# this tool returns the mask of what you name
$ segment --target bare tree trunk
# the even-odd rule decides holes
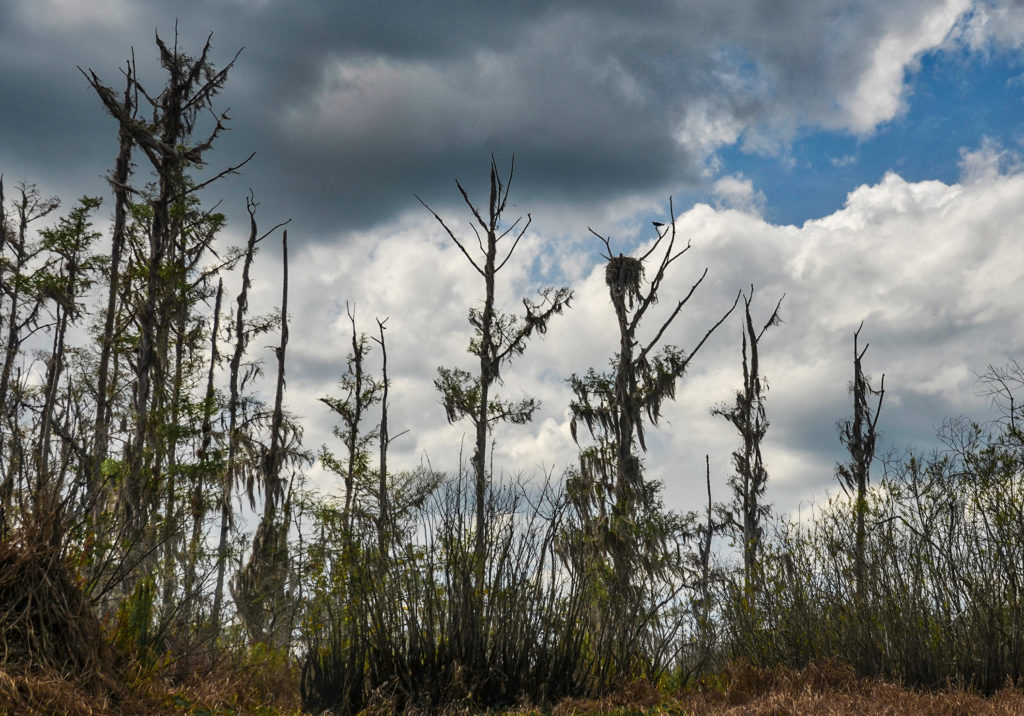
[[[484,306],[480,321],[480,386],[479,411],[475,418],[475,448],[472,460],[475,476],[475,546],[477,583],[476,589],[481,591],[485,566],[486,542],[486,517],[485,498],[489,481],[486,469],[486,450],[489,427],[489,415],[488,411],[490,386],[495,381],[498,365],[494,358],[495,348],[492,332],[494,319],[495,283],[498,221],[500,216],[499,182],[496,167],[492,165],[490,176],[490,195],[484,270],[485,288]]]
[[[223,597],[227,552],[227,543],[232,517],[231,498],[235,483],[235,466],[239,444],[238,425],[238,416],[240,404],[239,373],[241,364],[248,342],[245,330],[245,317],[248,306],[248,291],[251,285],[250,271],[258,239],[255,217],[255,202],[249,197],[247,204],[250,220],[250,233],[246,248],[242,273],[242,286],[237,298],[234,332],[235,344],[229,368],[229,394],[228,455],[221,486],[221,501],[220,529],[217,552],[217,577],[211,618],[214,639],[219,629]]]
[[[619,593],[622,597],[631,582],[634,557],[630,548],[629,522],[636,510],[636,503],[642,478],[639,459],[634,453],[635,419],[639,412],[634,360],[635,328],[631,330],[627,305],[630,295],[629,290],[611,290],[611,298],[619,329],[620,343],[616,368],[614,403],[621,408],[615,414],[616,455],[614,493],[611,517],[612,557],[616,583]],[[620,254],[618,263],[608,266],[619,273],[608,286],[626,286],[631,280],[622,274],[635,267]]]
[[[265,468],[265,494],[264,517],[272,521],[276,509],[284,500],[284,491],[280,474],[283,460],[282,432],[283,428],[283,395],[285,384],[285,369],[286,351],[289,338],[288,321],[288,259],[287,230],[284,230],[282,240],[282,291],[280,344],[275,350],[278,367],[271,431],[271,444]]]
[[[387,368],[387,354],[384,336],[385,325],[387,320],[382,321],[378,318],[379,339],[376,339],[381,348],[382,362],[382,374],[381,419],[379,429],[378,508],[378,544],[382,559],[386,557],[388,552],[390,526],[387,462],[387,455],[390,439],[388,431],[388,406],[389,382]]]
[[[763,461],[761,446],[768,427],[763,394],[766,384],[760,376],[759,355],[759,342],[768,328],[780,324],[781,298],[767,321],[759,331],[755,329],[750,310],[755,288],[751,285],[750,294],[742,297],[745,303],[742,339],[743,388],[736,393],[735,404],[730,408],[723,407],[712,410],[712,414],[722,416],[736,428],[742,441],[741,447],[733,453],[734,476],[730,480],[734,495],[732,506],[724,508],[726,523],[742,537],[744,565],[744,586],[749,591],[755,586],[762,531],[761,523],[768,509],[762,502],[768,476]]]
[[[342,515],[342,522],[346,540],[352,539],[351,526],[352,509],[355,496],[359,431],[364,408],[363,389],[363,359],[366,353],[365,339],[361,340],[357,330],[354,315],[350,307],[346,304],[346,308],[352,329],[352,340],[353,358],[351,366],[353,371],[353,399],[350,404],[351,414],[346,443],[348,454],[348,463],[345,478],[345,498]]]
[[[280,622],[281,610],[290,611],[285,592],[289,567],[287,542],[290,516],[290,493],[286,496],[281,475],[285,447],[283,434],[284,426],[283,402],[286,350],[289,336],[287,316],[288,274],[287,231],[282,238],[283,265],[283,278],[280,345],[275,350],[278,365],[274,407],[272,417],[270,446],[264,458],[262,469],[264,500],[263,514],[257,528],[249,560],[232,581],[231,590],[238,609],[239,616],[252,642],[265,643],[278,648],[286,645],[288,630],[281,628],[289,622]]]
[[[884,373],[877,390],[873,389],[863,371],[862,359],[869,345],[862,350],[858,348],[859,333],[863,327],[863,322],[854,334],[854,377],[850,387],[854,397],[854,417],[840,424],[840,440],[848,449],[851,459],[847,465],[838,465],[836,470],[841,485],[848,494],[853,491],[855,528],[854,563],[856,620],[863,631],[867,627],[867,581],[866,538],[867,492],[870,476],[870,465],[874,458],[877,435],[877,426],[884,395]],[[870,635],[862,631],[859,640],[862,653],[869,661],[873,661]],[[878,400],[873,413],[867,401],[871,395],[877,395]]]
[[[164,521],[161,539],[164,553],[162,605],[165,615],[172,610],[176,592],[178,571],[177,557],[180,540],[177,492],[178,454],[178,431],[172,428],[168,437],[163,442],[166,452],[166,467],[164,471]],[[180,425],[184,383],[184,364],[189,347],[186,339],[189,302],[183,297],[176,302],[173,330],[175,347],[174,354],[174,367],[170,395],[170,426]]]
[[[68,312],[58,305],[56,309],[56,322],[51,353],[47,360],[47,366],[44,384],[44,400],[40,417],[40,426],[36,450],[36,488],[37,500],[43,498],[45,493],[49,491],[51,477],[49,464],[54,415],[57,398],[57,392],[64,367],[65,341],[68,322]]]
[[[210,342],[210,359],[204,398],[200,448],[196,454],[200,464],[195,477],[190,501],[191,519],[191,533],[184,575],[185,618],[191,622],[194,614],[196,573],[196,566],[201,546],[203,520],[206,514],[203,479],[205,472],[203,463],[208,460],[212,441],[212,420],[215,398],[214,379],[219,357],[217,346],[220,326],[220,316],[223,293],[223,280],[218,283],[212,322]]]
[[[108,273],[108,292],[103,332],[100,341],[100,352],[97,375],[94,458],[87,486],[86,503],[91,511],[91,529],[95,534],[98,530],[103,502],[102,466],[108,455],[111,422],[110,365],[114,345],[118,294],[120,287],[120,266],[124,247],[129,194],[128,182],[131,172],[131,157],[134,141],[124,126],[119,126],[119,149],[110,183],[115,196],[114,217]],[[135,72],[134,62],[130,61],[126,69],[126,86],[123,103],[127,115],[134,118],[137,108],[137,98],[133,96]]]

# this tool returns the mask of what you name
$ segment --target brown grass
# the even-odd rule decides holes
[[[111,693],[122,682],[121,673],[124,660],[109,644],[88,600],[82,592],[68,567],[55,549],[4,541],[0,545],[0,652],[3,664],[25,671],[53,672],[65,675],[96,694]]]
[[[939,692],[921,692],[892,683],[857,677],[849,667],[827,662],[800,670],[735,667],[679,694],[670,695],[645,682],[637,682],[600,699],[564,699],[552,709],[543,711],[525,706],[505,712],[507,716],[660,716],[687,714],[715,716],[859,716],[916,714],[942,716],[1024,715],[1024,690],[1009,684],[989,698],[967,690],[950,688]],[[250,655],[245,661],[224,660],[209,671],[190,675],[183,680],[154,676],[120,692],[117,701],[96,694],[80,681],[63,678],[56,672],[23,672],[0,665],[0,713],[23,714],[67,714],[71,716],[118,716],[125,714],[181,715],[202,713],[229,716],[282,716],[299,714],[293,672],[276,668],[272,659],[261,660]],[[454,706],[444,712],[445,716],[473,716],[475,710],[466,706]],[[385,698],[365,713],[393,714]]]
[[[87,598],[82,592],[68,565],[57,549],[35,540],[0,542],[0,713],[28,713],[104,715],[131,696],[123,675],[124,659],[108,642]]]
[[[105,716],[116,713],[109,700],[93,693],[80,682],[64,678],[57,672],[42,672],[28,673],[9,670],[5,667],[0,667],[0,713],[21,714],[66,714],[70,716]]]
[[[200,706],[214,713],[236,714],[242,716],[249,714],[287,714],[300,712],[299,677],[297,665],[280,655],[259,651],[235,654],[221,654],[206,667],[184,674],[171,670],[150,679],[147,686],[152,697],[187,712]]]
[[[961,688],[952,688],[937,692],[918,691],[890,682],[857,677],[849,666],[832,663],[810,666],[800,671],[781,668],[774,669],[734,668],[726,675],[727,683],[724,689],[698,688],[678,699],[679,713],[707,714],[737,716],[837,716],[845,714],[893,714],[951,715],[1024,714],[1024,692],[1010,684],[989,698]]]
[[[54,550],[39,547],[36,541],[22,543],[9,540],[0,542],[0,714],[66,714],[70,716],[114,716],[120,714],[180,714],[209,713],[235,716],[298,713],[298,672],[294,662],[285,655],[264,650],[233,654],[184,648],[156,668],[140,666],[114,648],[66,561]]]
[[[262,716],[298,714],[297,675],[290,671],[267,672],[249,665],[237,669],[229,662],[206,672],[193,674],[181,682],[162,676],[149,676],[138,680],[133,684],[122,683],[115,697],[97,693],[81,680],[70,679],[50,670],[29,672],[0,665],[0,714],[88,716],[122,716],[143,714],[157,716],[212,714],[219,716]]]
[[[550,716],[654,716],[682,714],[717,716],[842,716],[853,714],[860,716],[917,714],[940,716],[1024,715],[1024,691],[1009,684],[989,699],[966,689],[949,689],[938,692],[921,692],[892,683],[857,677],[849,666],[826,663],[800,670],[734,667],[716,679],[707,679],[704,684],[673,696],[666,696],[647,685],[635,685],[600,700],[566,699],[553,709]]]

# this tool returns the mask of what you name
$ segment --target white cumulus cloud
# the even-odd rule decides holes
[[[1024,174],[999,172],[961,183],[909,182],[894,173],[851,192],[841,210],[800,227],[773,225],[757,214],[699,204],[677,216],[678,249],[692,241],[690,252],[673,264],[645,337],[649,337],[707,266],[708,276],[665,337],[666,342],[691,349],[731,303],[737,291],[755,284],[754,319],[763,321],[781,295],[784,325],[767,331],[761,350],[762,371],[769,381],[766,456],[770,473],[768,497],[788,511],[834,487],[833,466],[843,456],[833,426],[851,411],[848,393],[853,333],[864,320],[860,345],[871,344],[864,365],[877,381],[885,372],[887,394],[881,422],[884,448],[929,443],[945,416],[985,412],[988,406],[976,394],[975,376],[989,364],[1024,355],[1024,320],[1018,306],[1024,287],[1024,252],[1020,251],[1019,227],[1024,225]],[[468,425],[448,425],[432,384],[438,364],[473,368],[466,311],[481,302],[480,278],[428,215],[414,214],[343,246],[309,246],[297,253],[291,272],[306,278],[296,287],[289,403],[306,418],[310,443],[329,442],[330,416],[314,398],[333,391],[349,344],[343,301],[355,301],[363,330],[373,329],[373,316],[388,316],[389,364],[394,381],[392,426],[412,431],[395,444],[393,464],[411,466],[428,454],[435,468],[454,469]],[[568,374],[606,368],[616,348],[615,325],[598,259],[599,241],[561,241],[538,223],[499,279],[502,308],[514,311],[537,284],[535,257],[546,252],[556,265],[561,255],[577,277],[582,250],[594,267],[573,283],[575,306],[503,373],[502,392],[510,397],[537,395],[544,403],[532,425],[496,429],[495,469],[508,473],[555,468],[556,473],[574,461],[575,449],[568,435]],[[738,315],[730,318],[695,359],[674,403],[666,409],[661,430],[651,431],[648,474],[664,481],[669,505],[698,508],[702,500],[704,454],[710,454],[716,497],[723,498],[735,436],[725,421],[708,415],[710,407],[730,400],[740,380]],[[618,224],[642,220],[635,215],[619,217]],[[732,177],[749,197],[754,188]]]

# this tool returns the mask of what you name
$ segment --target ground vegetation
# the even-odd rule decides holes
[[[496,392],[515,388],[514,359],[571,314],[569,288],[544,288],[517,313],[500,310],[496,283],[531,222],[504,222],[513,175],[491,160],[483,210],[457,182],[479,251],[425,204],[482,282],[481,301],[469,309],[471,368],[439,367],[436,384],[447,420],[468,425],[474,439],[468,461],[447,471],[391,464],[388,447],[415,426],[391,426],[386,317],[366,336],[350,306],[351,351],[339,360],[338,393],[321,399],[336,421],[335,444],[320,446],[319,464],[339,482],[334,496],[314,491],[304,481],[314,457],[288,404],[288,236],[283,218],[261,230],[255,193],[243,198],[249,221],[244,246],[224,246],[225,215],[206,202],[207,189],[249,159],[207,168],[229,117],[214,106],[238,57],[217,68],[209,41],[194,56],[156,36],[163,87],[144,87],[130,59],[117,92],[91,70],[82,73],[112,123],[110,194],[65,205],[24,182],[7,195],[0,177],[0,709],[14,713],[120,714],[591,713],[1020,713],[1024,703],[1024,445],[1020,363],[988,367],[979,383],[1002,412],[995,422],[948,419],[937,451],[878,454],[884,384],[867,376],[861,326],[853,334],[852,418],[839,420],[839,440],[850,456],[835,468],[840,490],[801,521],[774,514],[762,443],[771,437],[760,341],[780,320],[781,298],[762,325],[752,317],[754,286],[710,316],[696,316],[690,303],[711,269],[698,270],[655,322],[653,310],[690,247],[677,238],[673,204],[648,241],[627,252],[597,233],[616,345],[606,369],[567,376],[576,464],[538,476],[493,462],[503,423],[528,424],[538,407],[532,396],[508,401]],[[709,495],[704,515],[668,511],[645,462],[648,440],[706,342],[728,322],[742,297],[739,387],[733,403],[713,408],[739,435],[727,501],[714,503],[710,464],[674,467]],[[280,305],[265,315],[250,314],[249,298],[260,249],[281,241]],[[101,230],[96,216],[108,205],[112,220]]]

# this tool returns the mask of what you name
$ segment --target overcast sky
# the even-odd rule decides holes
[[[882,449],[930,446],[944,417],[992,413],[975,379],[989,365],[1024,358],[1024,3],[1019,0],[757,0],[622,2],[277,2],[273,0],[0,0],[0,169],[9,185],[24,179],[70,203],[82,194],[108,195],[103,177],[114,162],[117,129],[76,67],[89,68],[115,88],[133,47],[140,74],[154,92],[160,87],[154,29],[192,54],[212,31],[213,63],[222,67],[244,46],[217,107],[230,110],[231,128],[209,157],[209,174],[257,152],[242,174],[211,186],[203,199],[221,201],[232,222],[223,243],[242,240],[245,197],[251,187],[265,227],[291,217],[292,333],[287,401],[304,423],[309,447],[331,442],[331,416],[316,397],[333,392],[350,341],[344,303],[354,303],[362,330],[371,331],[375,317],[388,317],[393,431],[411,431],[393,445],[392,464],[411,468],[427,457],[436,469],[454,469],[467,425],[449,426],[432,384],[438,364],[472,369],[466,311],[481,300],[483,283],[413,194],[423,197],[461,236],[473,236],[453,180],[460,179],[482,207],[490,155],[505,169],[516,155],[509,219],[531,212],[534,223],[498,281],[508,311],[542,285],[571,285],[574,307],[504,373],[506,396],[537,395],[544,406],[531,426],[497,429],[496,470],[559,475],[576,454],[569,433],[567,375],[607,366],[615,346],[614,323],[591,226],[623,253],[646,249],[673,196],[680,239],[693,242],[662,288],[663,311],[708,267],[708,278],[665,338],[685,349],[694,345],[743,287],[755,284],[755,320],[765,320],[781,294],[784,325],[767,332],[760,351],[767,381],[769,500],[791,512],[835,489],[834,463],[843,456],[834,425],[851,412],[852,334],[862,320],[868,373],[886,376]],[[731,399],[740,379],[738,314],[702,349],[650,443],[649,474],[664,480],[670,507],[697,508],[703,498],[704,454],[710,454],[715,498],[724,499],[736,434],[708,409]],[[255,307],[267,310],[278,302],[280,263],[269,243],[257,263]],[[334,484],[313,472],[324,490]]]

